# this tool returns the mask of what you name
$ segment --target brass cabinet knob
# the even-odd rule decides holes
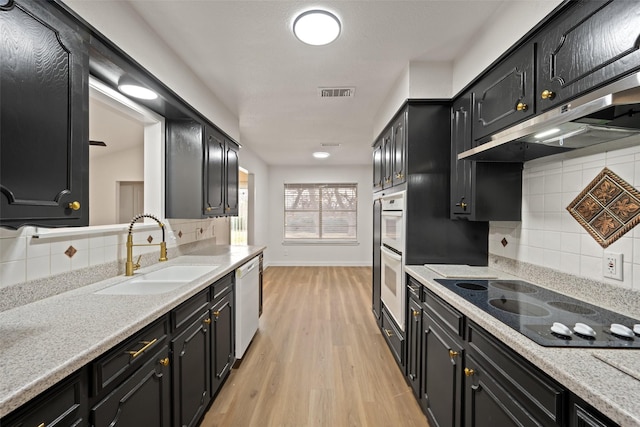
[[[159,363],[163,366],[169,366],[170,362],[169,358],[167,357],[164,358],[159,360]]]
[[[39,427],[45,427],[45,423],[42,423],[37,426]]]
[[[465,376],[470,377],[474,375],[475,373],[475,371],[473,369],[469,368],[465,368],[464,370]]]
[[[549,99],[550,100],[555,98],[556,94],[552,91],[548,90],[544,90],[541,94],[541,98],[547,100],[545,99]]]
[[[529,106],[525,103],[519,102],[516,107],[517,111],[527,111],[528,107]]]
[[[206,210],[208,212],[212,211],[214,209],[211,207],[207,207]]]
[[[219,317],[220,313],[219,311],[214,311],[213,314],[216,318]]]
[[[70,202],[67,207],[69,209],[71,209],[75,211],[79,210],[81,206],[80,203],[81,202],[75,201],[71,202]]]
[[[464,202],[459,202],[461,203],[457,203],[456,206],[460,207],[465,210],[466,210],[466,209],[468,205]]]
[[[458,352],[453,350],[449,350],[449,357],[453,359],[453,358],[458,356],[459,354]]]
[[[388,329],[384,329],[385,332],[388,337],[392,337],[394,334],[392,333],[394,332]]]
[[[212,321],[211,318],[207,318],[206,320],[205,318],[203,322],[208,325],[209,323],[210,325]]]
[[[412,309],[412,312],[414,317],[418,317],[420,314],[420,312],[416,310]]]

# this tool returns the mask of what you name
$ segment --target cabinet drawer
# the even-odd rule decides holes
[[[2,420],[0,424],[5,427],[40,426],[42,425],[50,427],[56,426],[61,427],[81,425],[83,420],[84,393],[82,389],[82,379],[80,374],[75,374],[66,380],[50,389],[32,401],[22,407]]]
[[[565,390],[558,384],[524,359],[481,328],[472,322],[468,322],[468,354],[473,356],[484,369],[501,384],[511,397],[530,413],[540,420],[544,420],[544,425],[563,425],[563,417],[565,405]]]
[[[443,328],[460,337],[464,337],[464,316],[458,311],[425,287],[423,287],[423,307],[427,312],[431,316],[440,323]]]
[[[109,386],[115,384],[126,375],[128,375],[145,361],[149,359],[150,354],[165,343],[169,331],[167,318],[165,317],[159,321],[147,327],[122,343],[96,361],[92,363],[91,369],[93,382],[92,392],[95,396]]]
[[[421,293],[422,286],[417,280],[410,276],[407,276],[407,287],[408,295],[412,298],[417,301],[421,301],[421,299],[422,291]]]
[[[382,308],[381,328],[383,336],[389,345],[396,360],[401,367],[404,367],[404,359],[405,361],[404,352],[404,336],[390,316],[387,312],[385,307]]]
[[[175,331],[189,324],[196,317],[208,310],[209,302],[209,290],[206,289],[183,303],[171,312],[171,316],[172,330]]]
[[[231,273],[215,282],[211,288],[212,292],[212,296],[211,298],[214,303],[217,301],[229,292],[233,290],[234,276],[235,272],[231,272]]]

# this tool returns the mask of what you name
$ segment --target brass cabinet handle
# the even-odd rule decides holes
[[[475,373],[474,369],[466,368],[465,367],[464,372],[467,377],[470,377],[474,375]]]
[[[212,321],[211,318],[206,318],[208,319],[204,319],[203,322],[208,325],[209,323],[210,325]]]
[[[551,100],[555,98],[556,94],[552,91],[548,90],[544,90],[541,94],[541,98],[546,100],[547,99]]]
[[[529,106],[525,103],[519,102],[516,107],[517,111],[527,111],[528,107]]]
[[[170,362],[169,358],[167,357],[164,358],[159,360],[158,362],[163,366],[169,366]]]
[[[37,426],[39,427],[45,427],[45,423],[42,423]]]
[[[403,174],[401,173],[397,173],[396,176],[397,179],[401,179],[403,178]]]
[[[468,205],[464,202],[459,202],[461,203],[457,203],[456,206],[460,207],[465,210],[466,210],[466,209]]]
[[[75,201],[71,202],[67,205],[68,210],[69,209],[73,209],[71,210],[75,211],[79,210],[81,206],[80,203],[81,202]]]
[[[142,348],[136,351],[127,351],[127,352],[132,358],[136,358],[137,357],[150,347],[157,342],[157,339],[154,339],[150,341],[141,341],[140,343],[145,345]]]
[[[220,313],[219,311],[214,311],[213,314],[216,318],[219,317]]]
[[[211,207],[207,207],[206,210],[208,212],[214,209]]]
[[[458,352],[453,350],[449,350],[449,357],[453,359],[453,358],[458,356],[459,354]]]
[[[384,329],[385,332],[388,337],[392,337],[394,335],[392,331],[387,329]]]

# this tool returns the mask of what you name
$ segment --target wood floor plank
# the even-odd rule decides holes
[[[371,269],[367,267],[269,267],[264,274],[264,304],[258,332],[243,359],[241,366],[233,371],[203,420],[202,427],[285,426],[305,427],[326,426],[405,426],[428,427],[427,422],[395,362],[375,322],[371,309]]]

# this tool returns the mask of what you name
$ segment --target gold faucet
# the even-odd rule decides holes
[[[134,271],[140,267],[139,261],[140,256],[135,264],[133,261],[133,246],[160,246],[160,256],[159,261],[167,261],[167,254],[165,238],[165,225],[154,216],[149,214],[140,214],[133,218],[129,226],[127,240],[126,244],[127,252],[126,270],[125,273],[126,276],[132,276]],[[133,225],[140,219],[145,217],[150,218],[157,222],[162,230],[162,242],[158,244],[133,244],[133,238],[132,233]]]

